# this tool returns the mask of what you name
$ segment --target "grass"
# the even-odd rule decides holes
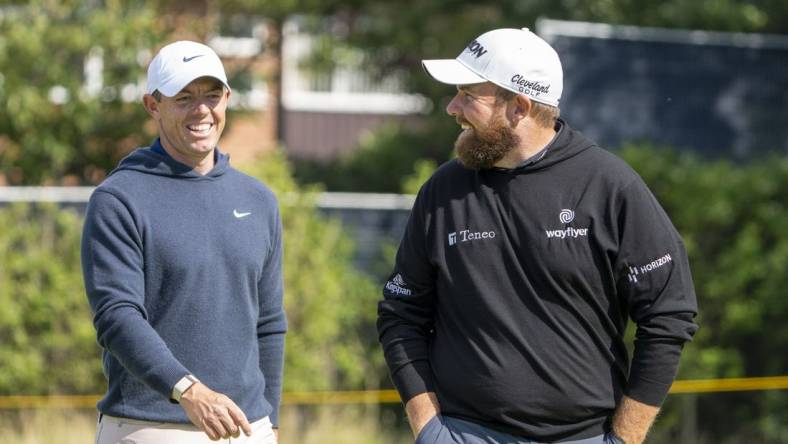
[[[393,413],[366,410],[356,407],[341,407],[327,406],[303,408],[295,406],[283,406],[281,417],[281,435],[280,444],[404,444],[414,442],[403,420]],[[92,411],[78,410],[52,409],[24,410],[20,411],[0,409],[0,444],[82,444],[94,442],[96,414]]]

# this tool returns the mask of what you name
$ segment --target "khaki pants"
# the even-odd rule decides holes
[[[252,437],[247,437],[242,432],[239,438],[232,438],[227,440],[211,441],[206,434],[190,424],[162,423],[119,418],[99,414],[95,444],[213,444],[217,443],[248,444],[277,444],[270,421],[267,417],[251,423],[252,431]]]

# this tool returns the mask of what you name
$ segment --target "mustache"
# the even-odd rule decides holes
[[[463,125],[468,125],[472,127],[474,126],[471,123],[465,119],[461,117],[456,117],[456,121],[458,125],[462,126]]]

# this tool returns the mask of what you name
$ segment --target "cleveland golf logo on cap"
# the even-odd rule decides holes
[[[517,74],[512,77],[511,82],[514,88],[515,88],[521,93],[537,97],[541,94],[549,94],[550,84],[548,83],[536,81],[532,81],[525,79],[521,74]]]

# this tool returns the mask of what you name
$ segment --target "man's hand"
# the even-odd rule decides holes
[[[422,429],[432,418],[440,413],[440,407],[436,396],[434,392],[427,392],[415,396],[407,401],[405,408],[414,437],[417,437]]]
[[[648,431],[659,411],[659,407],[657,407],[642,403],[626,396],[622,396],[613,419],[612,427],[614,432],[627,444],[641,444],[645,439]]]
[[[247,437],[252,435],[251,426],[242,410],[226,395],[214,391],[198,381],[183,393],[180,402],[182,407],[193,424],[206,433],[211,440],[228,439],[232,437],[237,438],[242,430]]]

